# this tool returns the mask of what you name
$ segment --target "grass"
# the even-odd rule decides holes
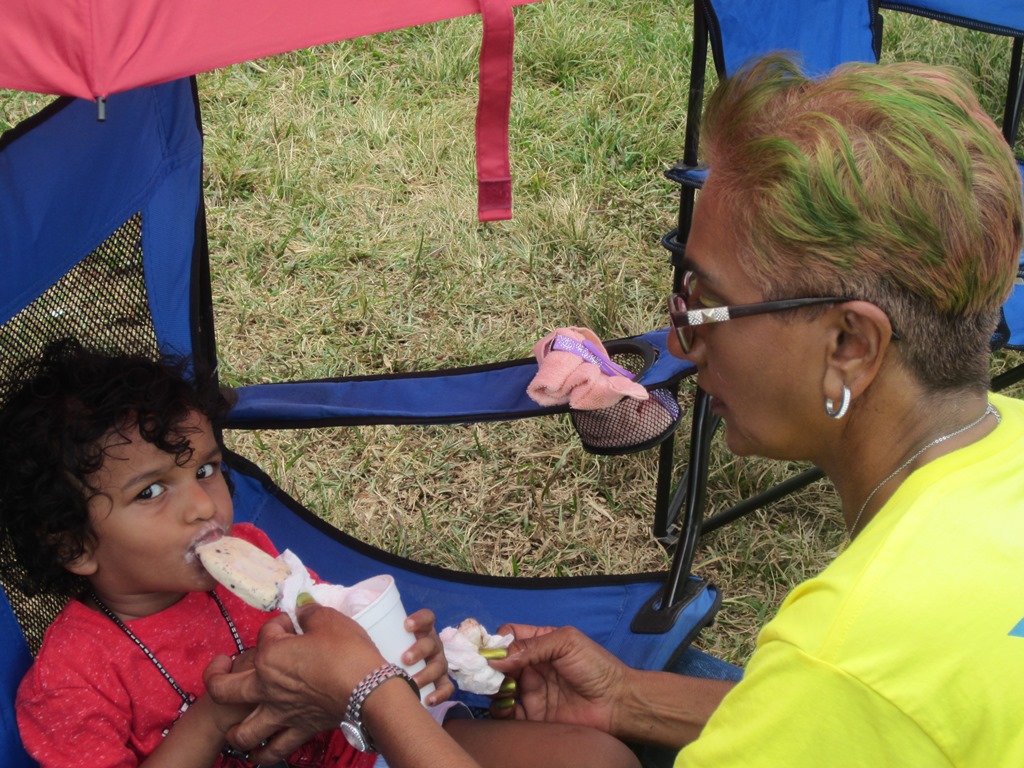
[[[488,224],[477,223],[473,153],[479,18],[458,19],[238,65],[199,77],[206,135],[206,192],[222,378],[230,384],[428,369],[528,356],[534,341],[559,325],[585,325],[607,339],[663,325],[663,299],[671,275],[660,237],[675,224],[677,191],[660,173],[681,156],[692,32],[690,4],[655,0],[569,0],[517,8],[516,70],[511,125],[515,220]],[[427,562],[481,573],[543,575],[648,571],[667,567],[668,556],[650,535],[656,457],[653,452],[614,459],[585,454],[566,417],[447,427],[377,427],[228,434],[228,441],[324,518],[376,545]],[[844,538],[835,497],[825,481],[705,538],[697,555],[696,572],[722,586],[725,599],[716,627],[701,638],[703,646],[740,664],[750,655],[757,631],[792,586],[824,567]],[[941,31],[929,22],[886,16],[885,57],[935,60],[956,49],[993,115],[1009,49],[974,33]],[[795,469],[780,463],[733,457],[716,444],[709,492],[711,510],[724,508]],[[0,92],[0,127],[7,127],[43,104],[42,96]]]

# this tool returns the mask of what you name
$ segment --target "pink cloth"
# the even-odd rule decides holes
[[[575,410],[594,410],[610,407],[625,397],[643,400],[648,398],[648,391],[611,362],[601,341],[591,329],[580,327],[562,327],[537,342],[533,350],[538,363],[538,372],[527,388],[527,393],[534,401],[543,406],[561,405],[567,403]],[[554,348],[559,338],[578,342],[577,346],[590,348],[584,355]],[[598,360],[603,356],[605,365],[585,359],[596,356]]]

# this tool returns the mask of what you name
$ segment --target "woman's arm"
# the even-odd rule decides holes
[[[622,740],[680,748],[696,739],[712,714],[735,683],[727,681],[690,677],[667,672],[630,670],[630,683],[618,701],[616,725],[612,733]]]
[[[510,656],[504,660],[491,662],[494,667],[519,680],[514,716],[521,719],[581,724],[601,729],[627,741],[680,747],[695,739],[712,713],[734,684],[730,682],[689,677],[672,673],[632,669],[576,629],[509,625],[499,629],[500,633],[512,632],[516,637]],[[492,708],[496,716],[503,716],[500,710]]]
[[[519,685],[515,716],[524,719],[591,725],[626,740],[680,746],[694,739],[732,684],[665,673],[633,670],[572,627],[557,630],[516,626],[517,641],[509,658],[491,663],[505,673],[518,677]],[[304,635],[294,635],[287,619],[273,619],[261,630],[252,672],[229,674],[226,658],[215,660],[206,673],[207,688],[216,701],[257,704],[253,714],[229,732],[229,742],[242,749],[253,749],[253,759],[261,763],[284,757],[313,734],[339,725],[353,689],[384,661],[364,631],[354,621],[333,610],[312,604],[299,610]],[[388,680],[373,691],[364,704],[364,724],[393,768],[417,765],[429,753],[442,765],[471,767],[476,764],[432,721],[404,681]],[[265,739],[266,747],[255,749]]]
[[[227,657],[216,658],[204,674],[209,693],[218,701],[257,704],[251,716],[228,732],[229,742],[243,750],[251,750],[252,761],[262,763],[282,759],[315,733],[338,727],[343,718],[349,698],[356,686],[384,661],[362,627],[333,609],[312,605],[301,608],[298,615],[305,634],[295,635],[286,616],[270,620],[261,630],[254,658],[254,670],[231,674]],[[362,722],[377,746],[393,768],[411,768],[422,764],[424,754],[431,755],[431,764],[456,768],[477,768],[477,764],[438,726],[405,681],[395,678],[378,685],[363,703]]]
[[[378,750],[393,768],[413,768],[428,763],[433,766],[448,768],[481,768],[439,725],[412,694],[410,687],[402,680],[392,679],[378,687],[366,701],[363,708],[364,720]]]

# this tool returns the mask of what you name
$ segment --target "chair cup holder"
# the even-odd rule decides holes
[[[570,410],[571,421],[581,440],[584,449],[591,453],[602,455],[619,455],[642,451],[660,444],[674,432],[681,420],[681,409],[671,389],[659,387],[650,390],[647,401],[625,397],[610,407],[593,410]],[[647,371],[657,358],[657,350],[642,341],[611,341],[604,346],[615,363],[630,371],[637,378]]]

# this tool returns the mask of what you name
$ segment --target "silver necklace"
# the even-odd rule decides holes
[[[872,490],[863,503],[849,531],[849,538],[853,538],[861,518],[867,507],[879,490],[908,467],[927,450],[945,441],[955,437],[976,427],[989,415],[995,416],[997,425],[1002,421],[999,413],[990,402],[980,417],[968,424],[950,433],[941,436],[926,444],[912,455],[887,476]]]

